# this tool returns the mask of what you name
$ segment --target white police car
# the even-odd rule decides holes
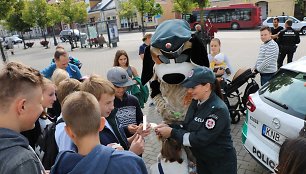
[[[300,130],[303,128],[306,115],[306,57],[299,60],[283,66],[281,68],[270,81],[260,88],[258,92],[249,96],[247,104],[247,112],[245,121],[242,128],[242,142],[245,149],[258,161],[270,170],[272,171],[278,162],[278,158],[279,148],[286,138],[290,138],[297,137]]]

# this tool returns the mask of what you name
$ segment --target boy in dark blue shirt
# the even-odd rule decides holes
[[[104,117],[101,117],[101,113],[99,103],[95,97],[91,93],[80,91],[82,92],[75,92],[66,97],[63,104],[62,114],[66,124],[65,129],[70,138],[71,138],[78,148],[78,153],[71,151],[64,151],[59,154],[55,163],[51,170],[51,174],[56,173],[56,174],[69,173],[81,173],[88,174],[97,173],[105,174],[109,173],[124,174],[128,173],[139,174],[147,174],[145,165],[142,159],[131,152],[125,151],[120,151],[100,144],[99,133],[104,127],[105,121]]]

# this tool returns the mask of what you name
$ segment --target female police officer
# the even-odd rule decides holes
[[[221,96],[220,87],[217,83],[214,73],[208,67],[197,67],[191,71],[189,77],[184,81],[182,85],[188,88],[188,92],[192,94],[193,99],[188,109],[183,125],[171,125],[161,124],[156,127],[155,130],[157,134],[165,138],[173,138],[184,145],[190,147],[191,150],[197,161],[197,170],[198,174],[237,174],[237,161],[236,152],[234,148],[230,133],[230,119],[229,112],[225,104],[217,94]],[[216,95],[215,91],[219,91]]]

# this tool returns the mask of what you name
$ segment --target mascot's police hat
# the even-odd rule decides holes
[[[175,19],[177,20],[169,20],[162,23],[158,26],[158,28],[153,36],[152,35],[151,41],[151,45],[156,48],[159,48],[164,51],[168,52],[173,51],[171,52],[178,50],[182,45],[183,44],[191,38],[191,33],[189,25],[185,20],[181,20]]]

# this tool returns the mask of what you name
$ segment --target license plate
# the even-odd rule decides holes
[[[283,135],[274,130],[266,125],[263,125],[262,130],[262,135],[271,140],[274,142],[275,142],[279,145],[281,145],[286,139],[287,138]]]

